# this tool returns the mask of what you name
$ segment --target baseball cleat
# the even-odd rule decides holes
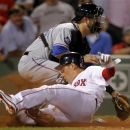
[[[102,123],[106,123],[106,121],[104,119],[100,118],[97,118],[93,119],[92,123],[97,123],[95,124],[100,123],[98,124]]]
[[[11,115],[16,113],[17,111],[17,109],[15,105],[12,101],[12,100],[11,96],[10,96],[6,94],[1,90],[0,91],[0,100],[5,106],[5,107],[9,114],[11,114]]]

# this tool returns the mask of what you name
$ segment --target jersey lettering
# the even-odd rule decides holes
[[[74,85],[75,87],[80,86],[86,86],[86,84],[87,80],[85,79],[81,79],[77,81],[74,83]]]

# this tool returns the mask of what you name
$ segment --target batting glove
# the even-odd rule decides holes
[[[112,60],[111,55],[98,52],[98,53],[100,57],[99,58],[100,64],[105,64],[105,65],[111,62]]]

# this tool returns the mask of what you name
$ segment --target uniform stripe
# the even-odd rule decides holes
[[[57,45],[52,47],[52,52],[50,53],[54,56],[56,56],[64,53],[69,51],[68,48],[67,48],[63,46]]]
[[[59,72],[57,70],[50,68],[49,68],[45,66],[40,63],[36,62],[36,61],[33,57],[32,59],[36,64],[36,66],[40,66],[49,70],[51,70],[55,72]]]
[[[33,92],[31,92],[27,94],[22,96],[23,98],[30,95],[35,94],[42,91],[50,89],[52,89],[56,91],[57,90],[62,90],[60,89],[64,90],[65,90],[65,89],[74,91],[86,94],[91,95],[91,94],[85,92],[81,90],[81,91],[74,88],[70,88],[66,87],[68,88],[64,87],[66,88],[62,87],[64,88],[59,88],[59,86],[55,87],[52,87],[54,88],[49,87],[41,89],[42,90],[37,90]],[[16,104],[17,105],[23,101],[23,100],[19,102]],[[62,85],[62,84],[61,83],[61,85]],[[32,88],[32,90],[33,90],[33,89]]]

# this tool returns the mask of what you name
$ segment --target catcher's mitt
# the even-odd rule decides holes
[[[118,118],[123,121],[127,119],[129,117],[130,113],[130,105],[128,101],[128,98],[124,95],[119,95],[117,96],[112,98],[112,100],[115,106],[115,110]]]

